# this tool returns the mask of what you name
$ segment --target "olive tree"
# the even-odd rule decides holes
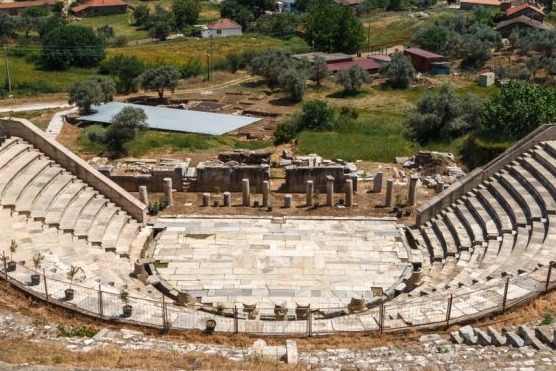
[[[160,99],[164,97],[164,92],[167,88],[173,92],[177,86],[179,78],[179,70],[174,66],[162,66],[160,67],[147,70],[141,75],[140,80],[141,87],[145,90],[153,90],[157,92]]]
[[[112,118],[111,123],[105,133],[104,140],[105,143],[110,150],[121,152],[123,151],[123,145],[128,141],[135,138],[136,135],[141,131],[147,128],[146,122],[148,117],[147,116],[142,108],[134,107],[124,107],[121,111]]]

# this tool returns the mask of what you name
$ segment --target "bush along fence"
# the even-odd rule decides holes
[[[110,286],[89,287],[75,283],[73,279],[60,280],[41,272],[19,265],[14,268],[9,258],[5,256],[0,267],[0,278],[12,285],[43,301],[103,320],[117,321],[166,330],[200,330],[208,333],[219,332],[278,335],[318,335],[348,332],[377,332],[439,327],[479,318],[489,314],[502,313],[516,305],[545,293],[556,286],[555,264],[539,268],[533,272],[516,276],[507,276],[499,280],[490,280],[478,289],[459,294],[440,293],[431,295],[412,297],[401,295],[390,301],[375,300],[372,305],[364,301],[362,305],[353,300],[347,307],[322,310],[311,306],[291,308],[277,306],[273,308],[259,308],[257,304],[240,304],[231,308],[226,306],[208,307],[201,305],[196,298],[185,296],[174,302],[161,294],[159,298],[135,296],[125,288],[120,289]]]

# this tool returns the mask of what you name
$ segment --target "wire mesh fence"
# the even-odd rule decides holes
[[[556,287],[556,275],[551,264],[529,273],[476,284],[473,288],[463,287],[420,297],[399,297],[387,302],[376,302],[355,310],[349,307],[320,309],[309,306],[290,308],[279,306],[272,308],[260,308],[255,305],[246,305],[207,307],[197,302],[184,306],[161,294],[159,299],[148,297],[137,297],[128,294],[124,295],[114,287],[104,286],[92,287],[58,279],[18,264],[15,270],[6,258],[0,267],[0,278],[37,298],[102,320],[121,321],[166,330],[186,330],[195,329],[208,332],[217,331],[221,332],[280,335],[317,335],[338,333],[406,330],[415,327],[432,327],[445,326],[495,313],[502,313],[510,308]]]

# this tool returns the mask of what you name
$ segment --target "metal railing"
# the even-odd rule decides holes
[[[187,306],[181,305],[162,295],[159,300],[131,295],[124,302],[118,289],[111,287],[91,287],[56,279],[47,275],[46,271],[38,272],[19,264],[12,272],[8,267],[9,262],[6,257],[0,267],[0,277],[7,283],[15,286],[36,298],[61,307],[103,320],[117,321],[166,330],[186,330],[195,329],[209,332],[216,331],[220,332],[279,335],[316,335],[351,332],[376,332],[406,330],[412,328],[442,327],[496,313],[502,313],[516,305],[541,295],[556,286],[556,278],[552,272],[553,264],[526,274],[486,282],[476,289],[463,287],[458,290],[469,290],[463,293],[438,292],[428,296],[414,297],[397,297],[391,301],[375,303],[374,307],[366,307],[360,313],[349,313],[347,307],[322,309],[309,307],[301,308],[271,308],[207,307],[197,303]],[[125,314],[123,308],[128,303],[133,312]],[[75,292],[72,299],[65,292],[70,288]],[[31,275],[40,275],[39,283],[36,276]]]

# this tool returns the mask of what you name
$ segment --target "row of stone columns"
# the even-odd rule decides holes
[[[168,200],[168,205],[173,205],[172,183],[172,179],[170,178],[164,178],[163,181],[163,191]],[[139,186],[139,197],[140,201],[146,205],[149,203],[148,195],[146,186]]]
[[[418,176],[413,174],[410,178],[408,197],[408,206],[415,205]],[[331,176],[327,176],[326,191],[327,195],[326,200],[326,206],[333,206],[334,202],[334,178]],[[349,207],[353,206],[353,180],[348,178],[345,182],[345,206]],[[314,181],[308,179],[306,193],[306,206],[310,207],[314,207],[315,194]],[[242,202],[243,206],[251,206],[249,179],[242,179]],[[263,181],[262,186],[262,207],[270,207],[270,181]],[[392,201],[394,180],[390,177],[386,182],[385,207],[392,207]],[[169,205],[173,205],[172,188],[172,178],[164,178],[164,193],[168,199]],[[375,175],[373,183],[373,192],[381,192],[383,174],[380,172]],[[141,202],[148,204],[147,186],[139,186],[139,197]],[[284,200],[284,208],[292,208],[292,194],[286,194]],[[230,192],[224,192],[223,206],[231,206],[231,196]],[[210,193],[204,193],[202,206],[210,206]],[[436,192],[439,193],[444,189],[444,182],[438,182],[436,188]]]

